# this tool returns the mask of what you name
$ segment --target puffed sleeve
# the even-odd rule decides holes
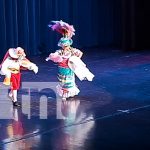
[[[3,63],[1,67],[1,75],[5,75],[5,77],[3,83],[5,85],[10,85],[11,84],[10,80],[11,76],[11,71],[8,69],[10,64],[11,64],[11,59],[10,61],[8,57]]]
[[[62,62],[63,60],[62,56],[61,55],[61,50],[58,50],[54,53],[50,53],[50,54],[48,58],[54,62],[58,63],[56,62]]]
[[[10,61],[8,57],[3,63],[1,67],[1,74],[4,75],[9,78],[11,77],[11,73],[9,69],[8,68],[11,63],[11,59]]]

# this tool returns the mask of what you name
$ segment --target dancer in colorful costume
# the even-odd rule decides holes
[[[1,68],[1,74],[5,76],[3,83],[4,85],[8,85],[12,88],[11,89],[9,93],[9,97],[11,98],[13,105],[14,106],[20,106],[20,105],[17,101],[17,91],[19,90],[20,86],[21,79],[21,75],[20,71],[23,69],[24,70],[28,69],[29,70],[33,70],[36,74],[38,71],[38,67],[33,63],[29,61],[26,57],[26,55],[24,51],[25,50],[20,47],[16,47],[18,48],[10,48],[7,52],[0,66]]]
[[[58,45],[61,48],[54,53],[51,53],[47,59],[45,60],[51,60],[58,64],[58,76],[59,84],[57,87],[57,91],[60,96],[64,99],[71,97],[73,97],[79,93],[80,92],[75,82],[75,74],[81,81],[84,80],[92,81],[94,76],[89,70],[86,66],[81,59],[81,58],[83,54],[80,50],[72,47],[70,46],[74,43],[73,42],[71,38],[75,33],[74,27],[62,21],[52,21],[53,25],[48,25],[54,30],[55,30],[63,35],[63,37],[59,40]]]

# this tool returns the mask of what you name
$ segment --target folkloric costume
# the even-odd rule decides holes
[[[1,74],[6,76],[3,82],[4,85],[9,85],[11,86],[11,90],[9,94],[9,98],[10,97],[12,101],[14,106],[19,106],[19,104],[17,102],[17,90],[20,88],[21,76],[20,70],[23,69],[23,70],[26,69],[33,70],[36,74],[38,71],[38,67],[33,63],[29,61],[26,57],[26,55],[24,51],[21,47],[16,47],[18,48],[10,48],[7,52],[0,66],[1,68]]]
[[[80,58],[81,58],[83,53],[78,49],[72,47],[70,46],[74,43],[73,42],[71,38],[75,33],[74,27],[62,21],[52,21],[53,25],[48,25],[54,30],[55,30],[63,35],[63,37],[59,40],[58,45],[60,47],[62,47],[54,53],[51,53],[47,59],[45,60],[51,60],[57,63],[58,63],[58,78],[60,82],[58,86],[57,87],[57,91],[59,95],[63,98],[67,98],[72,97],[76,95],[80,92],[78,88],[75,83],[75,74],[81,81],[84,80],[92,81],[94,76],[89,70]]]

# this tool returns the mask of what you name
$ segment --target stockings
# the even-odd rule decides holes
[[[9,94],[9,98],[10,96],[13,102],[17,102],[17,90],[11,90]]]

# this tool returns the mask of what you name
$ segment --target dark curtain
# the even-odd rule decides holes
[[[51,20],[62,20],[71,24],[73,24],[76,30],[76,34],[73,38],[75,47],[82,47],[107,46],[120,46],[121,42],[120,40],[121,34],[121,0],[0,0],[0,49],[1,57],[6,52],[8,48],[20,46],[23,47],[28,55],[34,55],[39,54],[39,50],[42,53],[53,51],[57,48],[57,43],[60,37],[60,35],[55,32],[51,31],[47,26]]]
[[[150,49],[150,20],[149,22],[150,14],[149,8],[150,4],[150,1],[144,0],[140,1],[136,0],[122,0],[122,38],[122,49],[125,51],[142,50],[146,49]]]

